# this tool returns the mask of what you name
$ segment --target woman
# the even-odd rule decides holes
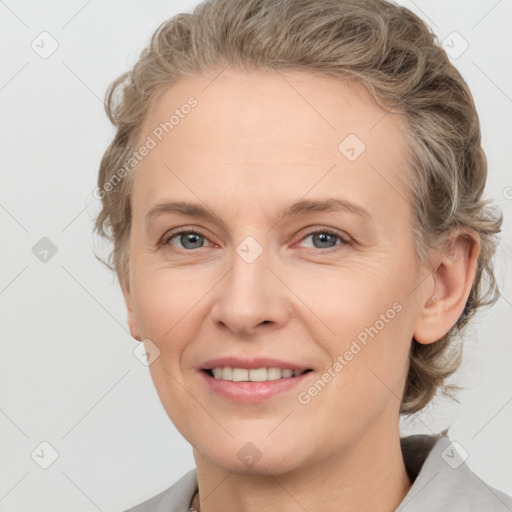
[[[144,344],[153,381],[168,416],[193,449],[196,468],[160,494],[129,510],[134,511],[274,511],[511,510],[512,498],[484,484],[464,463],[464,450],[446,435],[399,438],[399,416],[421,410],[446,383],[461,361],[453,340],[478,308],[497,299],[491,260],[502,220],[481,197],[487,174],[477,115],[469,88],[423,22],[406,9],[380,0],[214,0],[162,23],[134,68],[111,85],[107,97],[107,113],[118,130],[101,163],[97,192],[103,202],[95,229],[113,241],[111,266],[116,270],[125,299],[132,336]]]

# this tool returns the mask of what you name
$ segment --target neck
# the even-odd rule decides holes
[[[325,512],[392,512],[397,508],[412,485],[406,471],[400,446],[398,425],[384,435],[382,429],[367,433],[354,444],[331,454],[328,459],[316,459],[306,466],[279,474],[261,470],[256,474],[241,474],[221,468],[194,449],[200,496],[200,505],[196,499],[195,508],[201,512],[226,512],[234,510],[241,512],[253,512],[263,510],[267,512],[294,512],[298,509],[311,510],[321,510]]]

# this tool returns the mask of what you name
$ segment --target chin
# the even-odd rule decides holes
[[[274,475],[283,474],[294,470],[305,464],[305,458],[304,443],[291,444],[284,444],[276,440],[272,441],[261,433],[253,437],[247,434],[239,438],[235,437],[223,444],[217,441],[214,446],[210,445],[205,446],[204,442],[195,445],[194,455],[198,454],[201,458],[206,457],[212,463],[227,471],[239,474],[264,475],[270,473]]]

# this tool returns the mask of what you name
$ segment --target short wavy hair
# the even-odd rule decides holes
[[[400,408],[400,414],[411,414],[424,408],[439,390],[450,397],[457,387],[446,382],[461,362],[462,344],[454,342],[470,318],[481,306],[494,304],[499,296],[492,262],[502,221],[501,211],[488,200],[482,199],[487,173],[486,159],[481,143],[480,124],[472,96],[464,79],[450,61],[438,40],[423,21],[409,10],[384,0],[210,0],[200,4],[190,13],[181,13],[162,23],[132,69],[119,76],[108,88],[105,101],[106,112],[117,132],[104,154],[99,168],[98,187],[102,208],[95,222],[95,231],[114,245],[105,263],[116,272],[121,284],[128,280],[128,244],[131,227],[131,172],[113,186],[105,187],[132,155],[145,120],[159,97],[182,77],[187,75],[210,74],[224,65],[241,70],[300,71],[354,81],[364,86],[381,107],[403,114],[406,128],[404,134],[408,149],[405,181],[411,193],[414,222],[413,235],[418,261],[427,263],[431,249],[445,242],[453,229],[463,228],[478,234],[481,246],[475,277],[464,311],[449,332],[435,343],[422,345],[412,338],[408,373]]]

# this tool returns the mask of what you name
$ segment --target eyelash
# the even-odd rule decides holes
[[[328,228],[312,231],[303,236],[300,240],[301,242],[312,235],[319,234],[327,234],[337,238],[343,243],[333,247],[322,249],[309,248],[307,249],[318,251],[325,253],[329,253],[334,252],[343,248],[342,246],[351,245],[351,240],[347,237],[342,235],[338,232]],[[198,232],[188,229],[180,229],[170,233],[162,238],[162,240],[158,243],[158,247],[167,246],[172,239],[184,233],[197,235],[206,239],[207,237]],[[189,252],[189,253],[194,251],[194,249],[186,250],[188,249],[181,249],[181,251]]]

